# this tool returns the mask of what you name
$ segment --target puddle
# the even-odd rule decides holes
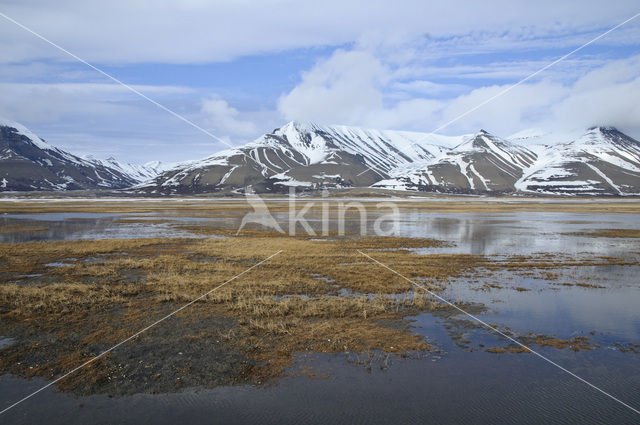
[[[195,255],[190,257],[189,256],[189,260],[200,263],[214,263],[220,261],[220,258],[211,256]]]
[[[15,340],[12,338],[0,336],[0,349],[4,348],[13,344]]]
[[[71,263],[59,262],[53,262],[45,264],[45,266],[50,267],[65,267],[72,266],[72,264]]]
[[[335,280],[331,278],[316,273],[312,273],[311,276],[313,279],[324,282],[329,283],[335,282]]]

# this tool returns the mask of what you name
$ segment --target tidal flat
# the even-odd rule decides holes
[[[15,202],[0,203],[0,409],[9,405],[222,284],[220,288],[66,378],[6,414],[13,423],[27,423],[48,417],[57,405],[69,413],[52,419],[80,423],[89,415],[104,414],[104,422],[138,422],[134,408],[157,409],[153,422],[172,422],[179,418],[217,422],[332,422],[358,417],[367,422],[418,421],[453,423],[466,419],[510,423],[508,412],[524,416],[529,421],[634,423],[636,414],[541,359],[513,340],[547,357],[630,404],[640,406],[640,281],[639,202],[630,201],[561,202],[486,200],[398,200],[400,229],[395,236],[375,237],[370,227],[379,214],[375,204],[394,200],[360,200],[367,207],[367,234],[361,235],[359,211],[349,209],[344,233],[333,224],[339,215],[329,206],[330,228],[322,230],[320,203],[308,209],[313,236],[300,227],[294,237],[250,225],[237,233],[242,216],[251,209],[244,200],[183,200]],[[267,201],[270,212],[286,229],[289,204],[286,200]],[[233,278],[279,251],[277,255],[237,278]]]

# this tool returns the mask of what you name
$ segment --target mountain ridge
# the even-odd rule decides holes
[[[245,145],[219,153],[201,161],[191,161],[187,167],[174,169],[170,175],[163,174],[136,187],[140,190],[155,193],[191,193],[225,191],[241,191],[250,184],[256,192],[281,192],[291,187],[299,189],[366,187],[446,193],[512,193],[585,195],[623,195],[640,194],[640,154],[637,150],[638,142],[612,127],[593,127],[576,139],[555,145],[529,143],[523,144],[495,136],[482,128],[476,134],[452,137],[423,133],[384,131],[344,126],[324,126],[293,121]],[[268,159],[275,155],[290,161],[276,164]],[[242,167],[259,170],[243,178]],[[550,139],[547,132],[530,132],[528,136],[535,139],[539,133]],[[544,173],[545,166],[557,169],[556,173]],[[567,148],[575,154],[562,154]],[[561,174],[569,178],[562,183]]]
[[[56,191],[90,189],[120,189],[127,188],[138,182],[134,177],[124,170],[115,168],[97,160],[88,160],[51,145],[22,125],[5,119],[0,119],[0,191]]]
[[[609,126],[591,127],[578,136],[559,135],[560,144],[537,143],[554,139],[541,129],[521,131],[508,138],[498,137],[483,129],[474,134],[454,136],[402,131],[367,129],[349,126],[328,126],[305,122],[292,121],[246,144],[218,152],[203,159],[168,165],[157,163],[139,165],[120,162],[113,158],[97,159],[91,156],[81,158],[50,145],[17,123],[13,128],[0,121],[2,132],[0,151],[0,190],[69,190],[82,188],[111,189],[126,189],[134,193],[159,194],[240,193],[250,186],[255,193],[285,193],[292,187],[298,190],[333,188],[365,187],[442,193],[490,194],[593,195],[621,196],[640,195],[640,142]],[[28,185],[12,183],[8,169],[19,170],[40,183]],[[17,145],[31,152],[21,156]],[[12,138],[14,149],[8,148],[7,140]]]
[[[449,148],[436,144],[437,142],[453,145],[463,141],[463,137],[432,135],[421,133],[365,129],[347,126],[328,126],[292,121],[243,146],[223,151],[199,161],[193,161],[162,174],[154,180],[138,185],[137,189],[164,193],[235,190],[252,184],[257,192],[278,192],[292,186],[309,188],[324,187],[366,187],[387,176],[392,169],[420,160],[433,159]]]

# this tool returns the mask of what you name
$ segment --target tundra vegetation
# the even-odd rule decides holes
[[[283,252],[58,383],[58,388],[82,394],[95,393],[123,394],[144,391],[172,391],[179,387],[270,383],[291,370],[295,357],[304,353],[345,353],[381,359],[379,367],[388,367],[390,357],[424,356],[437,349],[436,343],[411,331],[411,316],[431,313],[446,321],[451,337],[464,342],[466,326],[455,309],[358,253],[360,249],[433,293],[441,293],[452,279],[468,279],[471,285],[479,276],[490,277],[505,270],[558,282],[564,270],[580,266],[636,264],[632,260],[604,257],[580,259],[545,255],[498,258],[476,255],[450,254],[418,254],[414,249],[444,246],[442,241],[418,238],[341,236],[334,233],[320,239],[307,236],[290,237],[257,229],[246,229],[236,236],[235,229],[198,224],[174,224],[201,237],[0,243],[0,335],[14,340],[0,350],[0,373],[56,378],[275,253]],[[149,212],[165,217],[191,215],[239,217],[245,210],[237,203],[203,204],[194,202],[172,207],[158,202],[127,204],[107,203],[100,205],[64,202],[51,204],[19,203],[2,206],[12,212],[108,211],[134,214]],[[511,333],[525,344],[580,350],[598,348],[586,338],[564,340],[553,336]],[[522,347],[511,345],[485,348],[490,353],[527,353]],[[456,304],[467,311],[482,312],[486,307],[457,300]],[[477,290],[499,290],[503,284],[483,284]],[[585,282],[583,288],[598,288]],[[527,289],[514,285],[516,292]],[[135,222],[135,216],[122,219]]]

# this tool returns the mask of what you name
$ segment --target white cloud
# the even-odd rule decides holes
[[[437,100],[417,98],[398,102],[394,106],[370,111],[365,122],[360,124],[368,127],[386,129],[414,130],[421,131],[433,130],[431,122],[434,122],[434,117],[438,116],[442,107],[442,102]]]
[[[288,119],[319,120],[325,123],[358,125],[368,127],[431,131],[463,114],[509,87],[510,83],[477,88],[447,100],[424,98],[424,90],[440,89],[440,85],[423,80],[406,83],[395,81],[393,75],[403,75],[402,71],[389,72],[382,60],[369,53],[358,51],[347,52],[341,51],[304,74],[301,83],[290,92],[282,96],[279,105],[281,113]],[[640,103],[640,55],[626,59],[614,61],[588,72],[576,79],[560,75],[525,83],[458,120],[440,132],[448,134],[468,133],[483,128],[504,136],[526,128],[537,127],[554,131],[574,130],[595,125],[614,125],[636,137],[640,134]],[[415,88],[412,98],[398,97],[394,90],[403,90]]]
[[[478,81],[489,80],[499,81],[510,80],[515,82],[544,67],[558,59],[559,55],[535,60],[522,60],[512,59],[481,64],[477,63],[459,63],[442,65],[422,64],[413,63],[401,67],[394,71],[393,77],[397,79],[414,81],[419,80],[440,79],[444,78],[458,80],[470,85]],[[610,59],[599,57],[583,55],[579,57],[570,57],[545,70],[542,76],[546,78],[552,77],[557,80],[574,81],[585,74],[608,63]]]
[[[2,98],[0,105],[0,116],[22,123],[52,144],[79,154],[115,155],[119,158],[141,163],[157,159],[165,161],[187,160],[206,156],[225,147],[220,143],[165,112],[121,86],[113,84],[76,83],[46,84],[0,83]],[[203,122],[200,110],[192,107],[198,104],[200,97],[194,89],[176,86],[161,86],[137,85],[133,87],[195,122]]]
[[[638,63],[639,56],[630,60],[617,62],[600,69],[578,81],[572,89],[570,95],[560,103],[553,106],[553,111],[557,120],[584,126],[603,125],[613,125],[640,140],[640,102],[640,67]],[[622,69],[630,65],[634,67],[635,73],[624,78],[620,78]],[[593,84],[596,80],[600,84]]]
[[[215,131],[220,133],[224,137],[235,138],[239,137],[243,138],[247,136],[255,135],[257,131],[253,122],[239,118],[239,114],[238,110],[232,107],[224,100],[216,98],[212,98],[202,101],[201,111],[205,116],[205,120]]]
[[[16,121],[28,123],[37,122],[43,123],[60,121],[79,115],[107,118],[120,116],[134,113],[142,107],[149,109],[154,107],[150,104],[141,100],[138,96],[122,86],[115,84],[85,83],[0,83],[0,90],[2,97],[0,104],[0,114]],[[132,87],[150,97],[164,102],[171,98],[189,95],[193,93],[193,89],[187,87],[139,85]]]
[[[546,46],[555,48],[565,45],[574,45],[584,35],[607,28],[633,15],[637,10],[637,0],[621,0],[610,2],[597,0],[569,1],[468,1],[426,2],[422,0],[391,2],[384,0],[327,0],[319,2],[289,0],[193,1],[144,0],[133,2],[129,0],[112,0],[108,2],[89,2],[81,0],[23,0],[3,5],[3,12],[87,60],[108,63],[158,62],[167,63],[202,63],[232,59],[246,55],[268,53],[303,47],[336,45],[358,41],[366,48],[373,46],[392,48],[409,40],[423,39],[431,43],[432,54],[462,52],[475,52]],[[2,60],[8,62],[46,58],[58,60],[72,60],[10,22],[0,25],[0,39],[3,43]],[[631,25],[602,40],[605,44],[615,39],[617,43],[637,43],[638,31]]]
[[[382,95],[381,90],[388,77],[389,72],[382,63],[369,52],[359,51],[348,51],[338,50],[331,57],[316,64],[310,71],[303,74],[301,83],[288,93],[279,99],[278,108],[286,119],[308,120],[326,123],[338,123],[351,124],[362,122],[371,111],[382,107]]]
[[[430,96],[437,96],[445,94],[465,91],[471,88],[467,85],[452,83],[446,84],[440,83],[436,83],[426,80],[417,79],[406,82],[396,82],[390,87],[394,90],[413,93],[418,93]]]
[[[610,125],[615,126],[635,137],[640,136],[640,106],[638,102],[640,98],[640,55],[627,59],[617,60],[589,72],[572,83],[555,82],[548,80],[520,85],[501,97],[472,113],[451,126],[447,131],[472,130],[482,126],[505,135],[524,128],[539,127],[548,130],[562,131],[580,129],[596,125]],[[505,89],[508,85],[476,89],[445,104],[442,110],[443,123],[450,120],[486,99]]]

